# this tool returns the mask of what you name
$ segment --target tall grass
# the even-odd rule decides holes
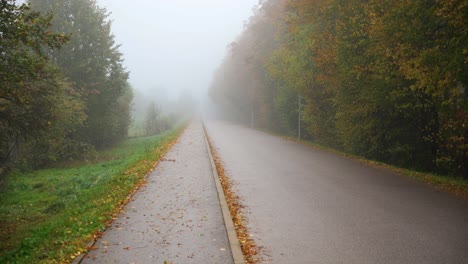
[[[178,129],[162,135],[130,139],[124,142],[119,146],[100,153],[101,160],[93,164],[84,164],[36,171],[25,173],[16,172],[9,177],[7,185],[0,194],[0,263],[58,263],[69,262],[86,249],[86,244],[99,235],[128,200],[133,192],[144,182],[145,176],[173,143],[182,129]]]

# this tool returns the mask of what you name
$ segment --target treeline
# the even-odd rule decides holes
[[[128,83],[128,73],[122,65],[122,55],[119,51],[119,46],[115,44],[107,11],[97,5],[95,0],[63,0],[59,1],[33,0],[21,5],[12,0],[0,0],[0,7],[0,174],[6,172],[8,168],[20,165],[33,168],[44,166],[56,161],[65,160],[94,158],[95,149],[110,146],[126,137],[130,121],[130,108],[133,92]]]
[[[468,34],[468,0],[415,0],[411,1],[389,0],[264,0],[249,21],[240,37],[230,45],[229,53],[215,75],[210,92],[212,97],[231,118],[249,124],[253,121],[256,127],[288,134],[297,134],[298,110],[301,105],[302,121],[304,125],[302,134],[309,139],[347,152],[405,167],[444,174],[467,176],[467,134]]]
[[[182,91],[178,98],[169,98],[165,89],[160,87],[154,87],[153,89],[143,92],[135,90],[133,102],[134,108],[132,119],[132,124],[129,133],[129,137],[149,136],[162,133],[182,124],[191,118],[197,110],[197,103],[188,90]]]

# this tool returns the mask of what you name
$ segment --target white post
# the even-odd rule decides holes
[[[252,108],[251,115],[251,127],[253,130],[254,126],[254,115],[253,110]]]
[[[301,138],[301,97],[302,96],[298,95],[298,142]]]

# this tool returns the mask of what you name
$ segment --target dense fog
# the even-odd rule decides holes
[[[0,0],[0,242],[0,263],[87,263],[85,258],[94,262],[211,263],[243,263],[363,263],[412,263],[430,260],[435,263],[460,263],[467,259],[466,200],[468,196],[468,73],[468,1],[464,0],[346,0]],[[105,230],[116,233],[115,240],[107,239]]]
[[[431,2],[429,11],[421,2],[385,2],[385,13],[381,2],[299,1],[281,0],[205,1],[139,1],[133,4],[122,0],[30,1],[30,7],[10,0],[2,3],[2,27],[2,83],[5,93],[3,127],[2,160],[10,160],[21,140],[40,148],[27,140],[48,141],[37,137],[37,131],[49,131],[48,151],[55,153],[44,157],[44,163],[56,159],[64,145],[69,144],[67,153],[87,153],[88,148],[111,146],[128,136],[154,135],[169,129],[203,107],[208,107],[219,116],[256,128],[305,139],[336,149],[400,166],[444,174],[466,175],[466,58],[464,22],[466,3]]]
[[[125,60],[124,64],[130,72],[129,80],[134,89],[158,101],[170,100],[175,102],[181,94],[188,93],[198,101],[202,100],[207,93],[214,71],[220,64],[229,44],[241,33],[244,26],[258,0],[248,0],[234,1],[224,0],[218,1],[212,0],[192,1],[188,0],[166,1],[162,0],[154,1],[140,1],[133,3],[123,0],[99,0],[98,2],[110,12],[110,19],[113,20],[112,29],[117,43],[121,44],[120,50]],[[141,102],[136,102],[137,109]]]

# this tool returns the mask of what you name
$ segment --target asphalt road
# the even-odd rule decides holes
[[[206,120],[205,124],[208,134],[230,177],[234,180],[236,189],[248,211],[248,227],[259,245],[265,247],[264,263],[460,263],[468,263],[468,202],[459,199],[450,194],[436,191],[427,186],[384,169],[370,167],[349,159],[247,128],[223,122]]]

